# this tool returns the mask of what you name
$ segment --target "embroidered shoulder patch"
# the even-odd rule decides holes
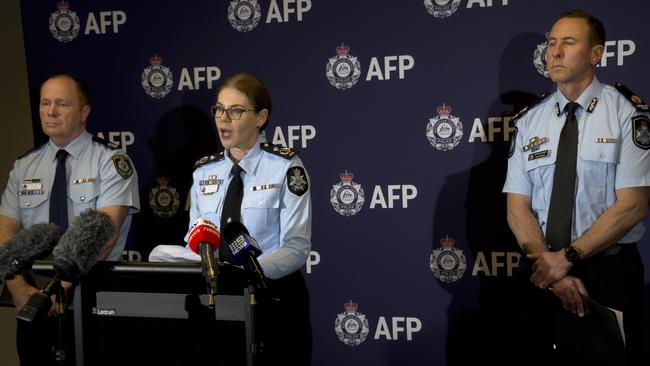
[[[308,190],[309,186],[308,180],[304,168],[300,166],[294,166],[289,168],[287,172],[287,183],[289,191],[297,196],[301,196],[305,194]]]
[[[633,134],[633,141],[636,146],[642,149],[646,150],[650,149],[650,120],[647,116],[643,115],[639,115],[632,118],[633,128],[632,132]]]
[[[122,178],[126,180],[132,176],[134,171],[132,164],[130,160],[125,154],[119,154],[112,157],[113,162],[117,172]]]

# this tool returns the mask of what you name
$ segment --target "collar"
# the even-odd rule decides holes
[[[595,76],[591,83],[581,94],[575,101],[581,106],[578,113],[581,113],[582,109],[592,113],[598,102],[602,91],[604,87]],[[554,99],[556,103],[556,110],[558,117],[565,113],[566,104],[570,102],[558,89],[554,95]]]
[[[80,135],[63,148],[66,150],[72,159],[78,159],[85,146],[92,141],[92,135],[88,132],[85,129]],[[48,151],[51,155],[52,162],[56,159],[56,155],[57,151],[61,148],[56,145],[50,140],[47,145]]]
[[[260,133],[253,147],[241,161],[238,164],[246,173],[255,176],[259,163],[261,160],[263,152],[260,147],[262,143],[266,142],[266,138]],[[231,169],[234,164],[230,158],[228,149],[223,152],[226,158],[227,170],[230,174]]]

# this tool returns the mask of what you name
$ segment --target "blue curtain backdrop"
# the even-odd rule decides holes
[[[145,261],[151,248],[159,244],[180,244],[187,229],[187,201],[193,163],[200,157],[221,149],[209,111],[220,83],[235,72],[249,72],[264,80],[271,92],[275,106],[266,133],[269,140],[298,150],[309,171],[313,204],[313,252],[304,270],[311,296],[314,337],[314,365],[440,365],[492,360],[505,361],[515,353],[518,290],[527,283],[516,276],[521,255],[505,220],[505,198],[500,192],[505,176],[511,127],[510,116],[554,86],[544,74],[544,36],[559,13],[570,8],[584,8],[602,19],[607,29],[607,48],[598,72],[600,81],[611,84],[618,80],[643,97],[650,98],[648,75],[650,36],[647,30],[648,1],[589,1],[457,0],[439,1],[257,0],[161,2],[157,1],[71,1],[66,3],[53,1],[21,1],[30,88],[36,112],[39,85],[47,75],[61,70],[76,73],[90,84],[92,104],[88,130],[126,148],[139,173],[142,210],[134,219],[125,258]],[[646,263],[650,263],[649,235],[639,244]],[[35,143],[44,141],[44,135],[36,134]]]

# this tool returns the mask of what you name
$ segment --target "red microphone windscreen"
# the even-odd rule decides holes
[[[199,218],[193,224],[188,239],[188,243],[191,250],[200,255],[199,249],[200,243],[206,243],[212,246],[214,252],[216,251],[221,243],[221,234],[213,223],[205,219]]]

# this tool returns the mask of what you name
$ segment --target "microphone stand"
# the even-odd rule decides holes
[[[58,305],[57,313],[58,333],[58,346],[54,350],[55,359],[59,364],[63,365],[66,360],[66,356],[64,346],[64,326],[63,321],[66,310],[67,298],[66,300],[65,289],[61,285],[59,281],[56,290],[56,301]]]

